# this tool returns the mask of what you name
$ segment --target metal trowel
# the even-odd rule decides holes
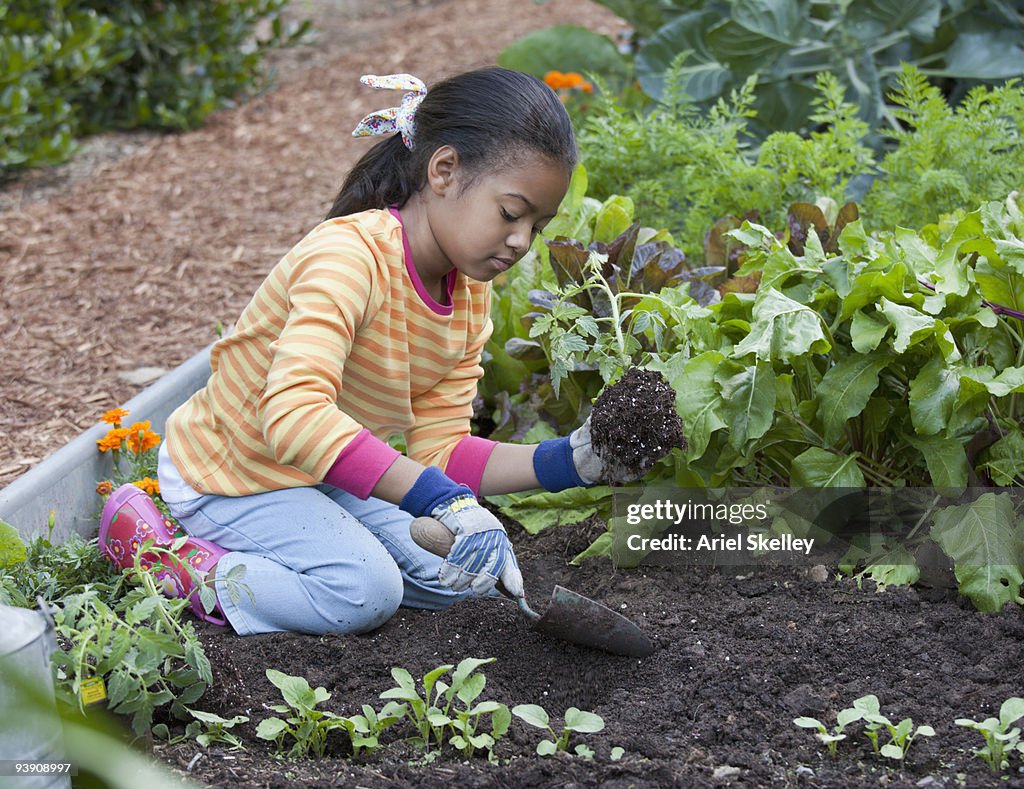
[[[636,657],[647,657],[655,650],[653,644],[635,623],[604,605],[556,584],[546,610],[542,615],[534,612],[524,598],[513,597],[500,583],[496,586],[503,594],[516,602],[521,613],[529,620],[531,628],[541,633],[579,645],[603,650],[612,654]],[[454,535],[441,523],[433,518],[421,517],[413,520],[410,528],[413,539],[417,545],[440,557],[446,557],[454,542]]]

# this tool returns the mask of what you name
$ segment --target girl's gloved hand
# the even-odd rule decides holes
[[[455,537],[455,541],[438,575],[439,583],[456,591],[469,589],[478,594],[487,594],[499,579],[510,594],[516,597],[524,597],[523,579],[510,542],[504,528],[494,515],[480,505],[472,494],[461,494],[442,503],[431,512],[431,516],[446,526]]]
[[[590,427],[590,416],[583,425],[568,436],[572,459],[575,470],[582,482],[587,485],[593,485],[603,480],[604,463],[592,446]]]

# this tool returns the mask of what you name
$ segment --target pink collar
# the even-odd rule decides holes
[[[453,311],[453,295],[457,271],[453,269],[447,276],[446,285],[446,291],[448,298],[448,304],[442,304],[436,301],[429,293],[423,284],[414,264],[412,255],[400,213],[395,206],[389,206],[388,210],[392,214],[402,227],[402,237],[405,266],[414,287],[422,302],[435,313],[441,315],[451,315]]]

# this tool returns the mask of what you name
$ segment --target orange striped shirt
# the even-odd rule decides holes
[[[210,381],[172,414],[166,425],[167,450],[182,478],[198,492],[235,496],[320,483],[346,447],[366,430],[380,441],[403,434],[409,458],[444,469],[456,445],[468,436],[484,344],[490,336],[490,285],[455,273],[450,281],[450,305],[440,306],[426,294],[404,249],[402,225],[389,211],[373,210],[322,222],[282,258],[266,278],[240,316],[233,333],[212,346]]]

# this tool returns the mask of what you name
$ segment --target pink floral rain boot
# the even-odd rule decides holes
[[[100,549],[114,565],[122,569],[133,567],[134,558],[148,539],[158,546],[169,548],[174,541],[187,536],[186,542],[175,553],[180,560],[190,566],[197,577],[203,578],[207,572],[227,551],[204,539],[188,536],[161,513],[149,495],[131,483],[121,486],[111,494],[103,508],[98,537]],[[189,598],[192,612],[204,621],[223,626],[227,624],[218,606],[212,613],[206,613],[202,606],[193,576],[184,566],[166,554],[150,553],[142,554],[141,563],[145,568],[157,567],[156,579],[158,586],[165,595],[172,598]]]

